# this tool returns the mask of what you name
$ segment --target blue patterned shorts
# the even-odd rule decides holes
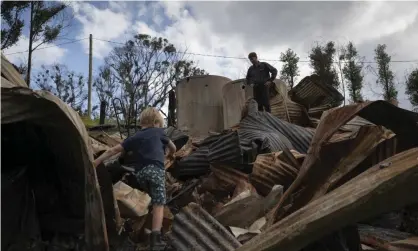
[[[151,198],[151,205],[165,205],[166,201],[165,175],[165,170],[158,167],[154,165],[148,165],[144,167],[139,171],[135,173],[135,175],[141,187],[146,188]]]

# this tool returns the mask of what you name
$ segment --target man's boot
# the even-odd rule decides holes
[[[153,231],[150,235],[150,247],[151,251],[161,251],[165,250],[166,244],[162,239],[161,232],[159,231]]]

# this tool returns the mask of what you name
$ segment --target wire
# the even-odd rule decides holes
[[[86,39],[88,38],[84,38],[80,39],[74,40],[67,42],[63,43],[49,46],[37,48],[35,51],[39,50],[46,49],[58,46],[69,44],[81,41]],[[29,50],[25,50],[27,51],[16,52],[5,54],[4,54],[5,56],[10,55],[24,53],[29,52]]]
[[[187,52],[178,51],[175,53],[193,55],[197,56],[212,57],[218,58],[233,59],[248,60],[248,58],[244,57],[224,56],[220,55],[206,54]],[[102,41],[115,44],[125,45],[125,43],[107,40],[93,37],[94,40]],[[418,62],[418,60],[391,60],[391,62],[396,63],[409,63]],[[280,62],[284,62],[283,60],[273,59],[261,59],[259,60],[265,61]],[[308,60],[299,60],[298,62],[306,63],[310,63],[312,61]],[[378,63],[375,61],[361,61],[361,63]],[[347,61],[340,61],[343,62],[349,62]],[[339,63],[337,62],[331,62],[334,63]]]
[[[248,60],[248,58],[244,57],[225,56],[221,55],[207,54],[188,52],[177,51],[176,53],[183,54],[198,56],[207,57],[220,58],[227,59],[231,59]],[[47,49],[50,48],[67,44],[78,42],[89,38],[81,38],[83,39],[74,40],[72,41],[59,44],[50,46],[38,48],[37,50]],[[418,62],[418,60],[391,60],[391,63],[414,63]],[[125,43],[107,40],[93,37],[94,40],[106,42],[115,44],[124,45],[125,45]],[[263,61],[278,62],[284,62],[283,60],[275,59],[259,59]],[[28,52],[30,50],[26,50],[26,51],[17,52],[5,54],[5,56],[10,55]],[[360,61],[360,63],[369,63],[367,64],[378,63],[375,61]],[[302,63],[309,63],[312,61],[308,60],[300,60],[297,62]],[[348,62],[346,61],[340,61],[343,62]],[[331,62],[334,63],[339,63],[337,62]]]

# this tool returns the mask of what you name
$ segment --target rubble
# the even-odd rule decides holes
[[[399,251],[416,250],[418,246],[418,197],[413,191],[418,191],[418,114],[407,111],[384,101],[367,102],[340,107],[343,97],[335,88],[320,82],[317,76],[308,76],[290,91],[277,83],[271,96],[272,114],[257,111],[257,105],[253,99],[247,100],[239,123],[223,131],[208,132],[206,136],[193,137],[173,127],[166,128],[165,132],[178,148],[173,158],[165,159],[167,204],[164,210],[163,230],[169,242],[168,250],[224,250],[251,251],[272,250],[301,251],[344,250],[348,251],[375,250]],[[87,250],[147,250],[147,239],[152,221],[150,198],[138,185],[132,173],[134,161],[131,153],[113,156],[110,160],[93,169],[90,161],[108,149],[122,142],[126,136],[118,132],[117,126],[103,125],[85,129],[73,111],[51,94],[29,90],[13,71],[2,70],[2,130],[8,133],[2,139],[10,152],[16,154],[14,135],[21,133],[47,146],[51,150],[50,161],[38,166],[43,173],[37,175],[33,194],[40,209],[38,217],[40,231],[58,233],[47,241],[37,241],[45,246],[56,245],[76,249],[87,243]],[[14,157],[16,165],[13,172],[2,171],[2,193],[12,194],[8,207],[2,206],[2,211],[14,216],[6,218],[4,224],[12,231],[2,233],[2,243],[10,244],[18,231],[16,208],[22,208],[28,176],[24,159]],[[44,128],[34,134],[26,124],[14,124],[23,120]],[[59,181],[66,193],[57,193],[51,180]],[[56,118],[56,125],[48,124],[44,118],[48,115]],[[28,208],[34,209],[34,200],[27,200]],[[32,110],[37,106],[45,107],[45,111]],[[27,148],[18,149],[32,157]],[[59,172],[46,172],[45,166]],[[43,135],[41,141],[33,135]],[[64,210],[56,205],[65,205]],[[36,211],[28,210],[33,216]],[[28,105],[22,106],[23,99]]]
[[[174,215],[174,219],[165,221],[165,228],[172,250],[331,250],[372,250],[385,247],[389,250],[404,250],[405,245],[414,245],[414,233],[406,233],[398,239],[385,240],[383,246],[375,244],[379,231],[371,219],[377,216],[386,217],[385,213],[403,209],[404,216],[400,225],[405,229],[415,229],[403,219],[414,219],[418,198],[407,192],[416,189],[417,180],[418,134],[418,115],[404,110],[383,101],[376,101],[336,108],[340,101],[340,96],[332,89],[308,81],[302,89],[290,92],[291,96],[286,99],[283,90],[271,98],[280,100],[276,105],[286,105],[292,102],[309,111],[309,123],[303,121],[303,111],[299,121],[296,113],[282,113],[275,115],[257,111],[256,105],[252,99],[248,100],[243,110],[241,122],[229,129],[216,133],[212,132],[205,138],[193,138],[173,128],[167,128],[166,132],[179,147],[174,158],[166,160],[167,209]],[[144,237],[147,227],[144,223],[139,231]],[[364,226],[372,230],[365,237]],[[403,241],[408,244],[396,244]],[[390,198],[391,203],[384,202]]]

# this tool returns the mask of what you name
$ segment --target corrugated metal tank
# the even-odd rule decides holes
[[[212,75],[206,75],[202,76],[195,76],[183,79],[176,85],[177,103],[177,119],[178,129],[187,132],[191,136],[203,136],[208,135],[209,131],[222,131],[224,127],[223,116],[223,100],[222,89],[224,85],[231,81],[231,80],[225,77]]]
[[[223,96],[223,111],[224,129],[230,128],[238,123],[239,123],[241,116],[241,112],[245,104],[246,98],[246,89],[252,89],[250,88],[246,88],[243,79],[229,82],[224,86],[222,90]]]

